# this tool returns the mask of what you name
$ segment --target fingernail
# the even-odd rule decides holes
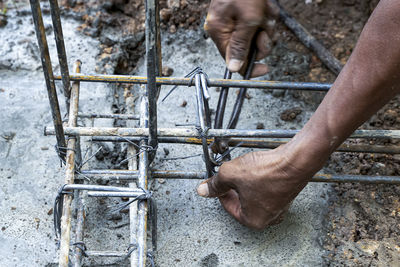
[[[236,59],[232,59],[229,61],[228,68],[231,72],[238,72],[241,68],[244,62],[241,60]]]
[[[203,183],[198,186],[197,191],[198,195],[202,196],[203,197],[207,197],[209,194],[208,184],[207,183]]]

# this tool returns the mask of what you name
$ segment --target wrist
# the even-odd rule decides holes
[[[293,170],[295,172],[301,173],[309,178],[317,172],[322,168],[332,152],[332,148],[325,138],[318,138],[314,135],[301,132],[293,138],[286,144],[282,148],[284,157],[287,163]]]

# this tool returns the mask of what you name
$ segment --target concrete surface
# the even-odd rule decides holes
[[[51,266],[57,262],[57,253],[52,226],[52,215],[48,215],[58,188],[63,184],[64,174],[54,151],[55,138],[42,136],[43,126],[52,124],[37,46],[30,15],[20,17],[10,17],[8,25],[0,30],[0,150],[0,208],[2,212],[0,219],[0,266]],[[155,255],[157,266],[321,266],[323,251],[320,241],[324,235],[323,216],[327,208],[326,197],[329,186],[322,184],[309,184],[295,201],[283,223],[261,232],[252,231],[240,225],[227,215],[216,200],[199,198],[194,191],[198,181],[170,180],[153,182],[158,209],[158,250]],[[238,128],[255,128],[260,121],[267,128],[300,128],[311,114],[313,109],[288,93],[278,99],[260,90],[249,90],[250,99],[245,101]],[[196,66],[202,66],[210,77],[221,78],[224,68],[223,63],[210,39],[206,40],[197,32],[180,32],[172,36],[163,34],[163,64],[174,68],[174,76],[183,76]],[[127,227],[121,227],[129,220],[127,215],[112,219],[113,223],[105,224],[107,209],[103,202],[88,200],[87,205],[89,217],[86,237],[89,249],[95,249],[94,244],[113,249],[124,247],[129,239]],[[159,104],[159,125],[172,127],[176,123],[188,123],[195,122],[194,88],[179,87],[164,103]],[[64,32],[70,64],[79,56],[84,61],[83,72],[94,72],[98,44],[96,40],[78,33],[75,28],[80,24],[70,19],[64,19]],[[183,170],[204,170],[204,165],[200,156],[178,161],[164,159],[201,153],[200,147],[181,145],[160,145],[154,167],[158,169]],[[100,84],[82,84],[81,109],[85,111],[110,112],[113,95],[113,88]],[[279,114],[286,109],[295,106],[301,107],[303,112],[296,121],[288,123],[279,120]],[[49,38],[54,67],[57,71],[54,40]],[[218,97],[216,89],[211,89],[212,97],[211,106],[215,108]],[[236,90],[232,90],[227,110],[229,115]],[[144,74],[144,63],[139,61],[138,74]],[[160,99],[165,95],[170,87],[164,87]],[[108,126],[110,122],[100,121],[98,125]],[[93,267],[103,264],[96,261],[91,263]],[[236,155],[248,151],[237,149]],[[186,107],[180,106],[183,101],[188,101]],[[164,148],[168,149],[170,153],[166,155]],[[51,23],[46,15],[46,24]]]

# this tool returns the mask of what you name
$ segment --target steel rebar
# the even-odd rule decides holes
[[[66,110],[69,111],[71,89],[70,86],[69,74],[68,63],[66,53],[64,40],[61,22],[60,12],[57,0],[49,0],[50,4],[50,12],[51,14],[54,33],[55,40],[57,49],[57,53],[59,61],[60,69],[62,78],[63,88],[66,104]]]
[[[148,201],[140,201],[138,204],[137,234],[136,236],[137,240],[137,249],[133,252],[138,255],[134,256],[138,259],[138,267],[146,267],[147,241],[147,219]],[[148,190],[148,169],[149,165],[148,152],[149,151],[145,150],[139,154],[139,160],[138,179],[137,183],[138,187]],[[148,111],[148,100],[146,96],[142,96],[140,107],[140,127],[148,127],[148,120],[149,116]],[[146,141],[141,139],[140,143],[140,147],[146,145]]]
[[[65,127],[64,130],[65,134],[72,136],[76,135],[85,136],[121,136],[125,137],[132,136],[138,136],[145,137],[149,135],[149,128],[127,128],[105,127]],[[272,130],[264,129],[260,130],[224,129],[209,129],[207,132],[207,137],[232,137],[255,138],[291,138],[300,131],[297,130]],[[400,139],[400,130],[357,130],[348,138],[359,138],[396,139]],[[199,131],[195,128],[158,128],[158,137],[199,137]],[[44,130],[45,135],[55,135],[54,127],[46,127]]]
[[[148,121],[150,132],[149,131],[148,145],[154,148],[157,148],[157,102],[160,92],[160,86],[156,82],[156,77],[162,76],[161,69],[162,71],[160,29],[159,25],[160,21],[159,16],[159,1],[155,0],[145,0],[145,18],[146,16],[145,24],[146,64],[148,82],[146,89],[146,94],[148,98],[148,104],[149,108],[148,115],[149,116]],[[149,154],[149,161],[151,162],[155,156],[155,151],[151,151]]]
[[[400,145],[380,145],[358,144],[352,144],[344,143],[336,149],[337,152],[350,152],[373,153],[396,154],[400,154]],[[273,149],[278,147],[288,142],[286,141],[262,140],[252,139],[246,139],[232,138],[228,140],[228,146],[235,146],[240,143],[239,148],[258,148]],[[169,143],[182,144],[197,145],[201,145],[201,139],[197,138],[183,137],[158,137],[159,143]],[[107,136],[103,137],[98,137],[96,136],[91,139],[94,142],[136,142],[140,141],[140,137],[109,137]],[[211,138],[207,139],[208,144],[212,143],[214,139]]]
[[[207,100],[204,98],[203,89],[201,82],[201,75],[205,75],[203,74],[199,73],[195,75],[196,100],[197,108],[197,116],[200,127],[203,134],[207,134],[206,133],[211,125],[210,117],[206,113],[206,104],[205,104]],[[208,149],[207,138],[206,136],[202,136],[201,141],[202,139],[203,156],[203,160],[204,160],[208,176],[212,176],[214,167],[211,162],[209,153]]]
[[[139,120],[139,116],[130,114],[94,114],[82,113],[77,115],[79,116],[77,117],[84,118],[101,118],[112,119],[131,120]]]
[[[75,236],[75,243],[79,242],[83,242],[84,233],[85,215],[85,211],[84,202],[81,190],[75,195],[77,196],[76,203],[77,208]],[[78,168],[77,165],[81,166],[82,162],[82,157],[80,143],[80,138],[79,135],[76,139],[75,149],[76,153],[75,158],[75,168]],[[80,267],[81,265],[83,252],[81,247],[77,246],[75,249],[74,260],[74,267]],[[73,70],[76,74],[81,72],[81,61],[77,60],[74,64]],[[74,108],[74,112],[76,112],[73,117],[74,121],[72,122],[77,126],[77,115],[79,110],[78,106]],[[71,89],[79,92],[80,82],[75,81],[72,83],[72,87],[78,87],[78,89]],[[69,92],[69,97],[71,97],[71,92]]]
[[[310,181],[313,182],[349,182],[370,183],[379,184],[377,183],[388,184],[400,184],[400,176],[377,176],[355,175],[342,175],[330,174],[318,173],[312,177]],[[202,171],[185,171],[173,170],[175,171],[167,170],[154,170],[150,172],[153,179],[203,179],[207,178],[206,172]],[[126,180],[132,180],[136,179],[139,175],[138,171],[116,170],[88,170],[83,174],[88,175],[93,174],[94,176],[101,177],[113,177],[110,175],[117,175],[121,177],[126,177]]]
[[[72,195],[66,193],[64,196],[61,221],[61,234],[60,247],[59,266],[64,267],[69,267],[69,256],[71,233],[71,211]],[[75,178],[75,171],[76,143],[77,137],[69,137],[66,154],[66,172],[65,179],[64,183],[68,186],[73,185]],[[79,83],[74,83],[71,89],[71,98],[69,115],[68,122],[68,127],[77,127],[77,118],[79,103],[79,94],[80,88]]]
[[[285,24],[297,37],[306,47],[316,53],[317,56],[325,66],[326,66],[336,75],[338,75],[343,67],[339,60],[334,57],[328,49],[327,49],[313,36],[299,23],[287,13],[279,3],[275,0],[272,0],[280,7],[279,13],[280,17]]]
[[[317,91],[328,91],[333,84],[323,83],[299,82],[285,82],[261,80],[236,80],[216,79],[208,78],[208,87],[228,87],[241,88],[243,87],[255,89],[283,89],[294,90]],[[82,74],[80,75],[70,74],[70,81],[93,82],[125,83],[138,84],[147,84],[148,80],[146,77],[123,75],[101,75],[97,74],[93,75],[86,75]],[[187,86],[191,85],[191,78],[167,77],[156,77],[156,85],[180,85]],[[54,80],[60,80],[61,76],[55,76]]]
[[[247,91],[247,87],[245,87],[240,88],[240,89],[235,102],[234,105],[230,119],[227,128],[229,129],[235,129],[238,122],[245,96]],[[251,53],[249,59],[248,66],[246,70],[246,72],[244,76],[244,80],[249,80],[251,76],[256,58],[256,55],[257,51],[254,44],[253,43]],[[254,43],[255,41],[252,42]]]
[[[56,135],[59,157],[63,160],[65,159],[65,153],[66,143],[64,134],[60,109],[56,89],[54,82],[52,66],[48,46],[39,0],[30,0],[30,2],[35,29],[40,50],[42,66],[45,79],[46,85],[50,106],[54,127]]]
[[[220,92],[219,98],[216,111],[215,118],[214,128],[219,129],[221,129],[223,125],[224,114],[226,106],[227,99],[229,90],[229,87],[221,87]],[[224,79],[231,79],[232,75],[232,71],[231,73],[227,67],[224,74]]]

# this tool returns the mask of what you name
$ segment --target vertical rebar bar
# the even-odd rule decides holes
[[[216,111],[214,128],[217,129],[221,129],[223,125],[223,121],[224,115],[227,99],[228,94],[229,90],[229,87],[221,87],[221,89],[217,107]],[[231,79],[232,75],[232,71],[231,73],[227,67],[225,70],[224,79]]]
[[[83,242],[84,231],[85,215],[84,204],[81,190],[76,193],[77,198],[76,202],[77,208],[77,215],[75,235],[75,242]],[[71,122],[77,125],[79,95],[80,83],[78,82],[73,82],[72,87],[74,91],[74,95],[77,93],[78,97],[77,101],[73,101],[73,105],[75,102],[77,106],[76,106],[73,111],[75,113],[72,117],[73,121]],[[82,160],[80,145],[80,137],[76,135],[75,154],[75,166],[81,164]],[[76,247],[74,257],[74,267],[80,267],[82,259],[82,251],[80,247]],[[74,64],[73,69],[75,73],[81,73],[81,61],[77,60]]]
[[[65,150],[66,145],[61,116],[60,108],[57,95],[56,88],[54,83],[54,79],[51,61],[48,47],[44,25],[39,0],[30,0],[30,3],[32,11],[32,15],[41,55],[41,60],[49,99],[53,122],[56,134],[57,143],[58,151],[60,158],[64,160],[66,151]]]
[[[137,252],[138,266],[142,267],[146,266],[147,240],[147,214],[148,204],[146,200],[138,202],[138,209],[137,232]],[[143,149],[139,155],[139,174],[137,183],[140,188],[147,190],[148,174],[148,169],[149,163],[147,150]],[[140,127],[145,128],[149,127],[148,101],[146,96],[142,96],[140,107]],[[141,149],[146,144],[146,140],[141,140],[140,145]]]
[[[207,130],[209,126],[207,123],[205,108],[205,101],[203,93],[203,89],[201,84],[200,77],[201,74],[196,74],[195,76],[195,80],[197,111],[198,119],[201,130],[204,134]],[[205,136],[203,136],[202,139],[203,154],[203,158],[205,163],[208,177],[211,177],[213,174],[213,168],[212,164],[210,160],[208,148],[207,139]]]
[[[135,244],[138,242],[136,237],[137,233],[138,207],[135,202],[129,206],[129,222],[130,240],[130,244]],[[128,164],[128,170],[138,170],[137,157],[137,150],[134,145],[129,143],[127,153],[127,159],[129,159]],[[128,97],[126,100],[126,104],[128,113],[134,113],[133,101],[134,97]],[[130,256],[130,265],[135,267],[138,263],[138,254],[133,252]],[[137,188],[137,185],[135,181],[129,183],[129,188]],[[127,123],[129,127],[132,126],[133,122],[129,120]]]
[[[326,48],[313,36],[298,22],[287,13],[279,3],[275,0],[272,0],[279,6],[280,10],[279,15],[282,20],[285,24],[297,37],[306,47],[316,53],[317,57],[323,62],[323,64],[335,74],[338,75],[343,67],[343,66],[339,60],[333,56],[331,52]]]
[[[69,112],[70,94],[70,82],[68,65],[65,47],[64,39],[61,22],[60,12],[58,2],[57,0],[49,0],[50,4],[50,10],[51,14],[54,33],[57,50],[62,79],[63,86],[67,112]]]
[[[161,75],[161,50],[159,22],[159,5],[157,0],[145,0],[146,12],[146,20],[145,24],[146,28],[145,32],[146,40],[145,42],[146,46],[146,61],[148,82],[147,85],[147,93],[149,104],[149,125],[150,133],[148,143],[151,147],[156,148],[158,143],[157,138],[157,101],[159,94],[159,87],[156,83],[156,77]],[[150,153],[150,163],[155,155],[155,150]]]
[[[82,242],[83,242],[84,231],[85,215],[84,204],[82,194],[83,193],[80,189],[76,194],[78,198],[76,202],[77,204],[77,217],[76,221],[77,221],[76,225],[75,236],[75,243]],[[81,264],[82,258],[82,252],[81,248],[77,246],[75,249],[74,260],[74,267],[81,267],[82,263]]]
[[[247,87],[244,87],[240,89],[234,105],[230,120],[227,127],[229,129],[235,129],[238,122],[245,96],[247,91]],[[255,44],[252,45],[252,49],[250,52],[248,65],[244,78],[245,80],[249,80],[251,76],[253,69],[256,57],[256,51]]]
[[[61,218],[61,232],[60,249],[59,266],[64,267],[68,267],[69,258],[69,254],[71,234],[71,208],[72,196],[66,193],[64,196],[62,217]],[[65,184],[73,184],[75,177],[75,159],[76,137],[69,137],[66,154],[66,171]],[[74,83],[71,89],[71,102],[68,122],[68,126],[76,127],[77,123],[77,119],[79,102],[79,83]]]

